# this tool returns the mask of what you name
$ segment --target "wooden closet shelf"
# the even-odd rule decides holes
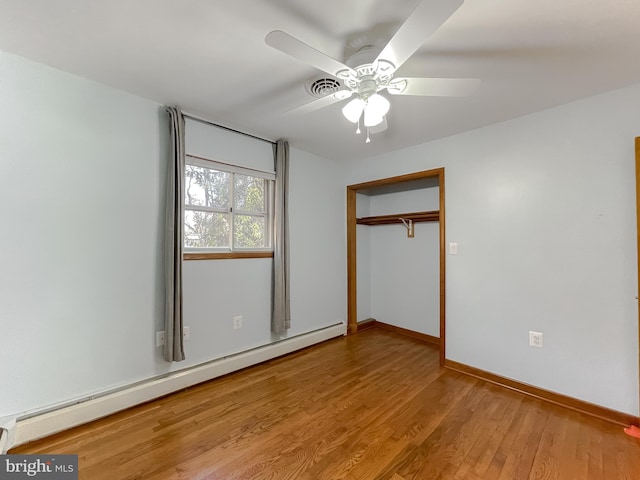
[[[366,225],[378,225],[402,223],[401,218],[407,221],[411,220],[413,223],[424,222],[434,222],[439,221],[439,211],[428,211],[424,212],[420,212],[404,213],[388,215],[370,216],[355,219],[357,224]]]

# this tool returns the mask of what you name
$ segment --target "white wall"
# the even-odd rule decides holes
[[[168,123],[161,105],[4,53],[0,53],[0,217],[5,225],[0,231],[0,416],[36,411],[238,352],[274,341],[269,331],[270,260],[185,261],[185,318],[191,329],[191,340],[185,344],[187,361],[171,364],[165,363],[155,345],[155,332],[163,327],[162,212],[168,141]],[[344,321],[346,312],[344,174],[340,164],[291,148],[290,189],[292,324],[289,337]],[[232,315],[244,315],[244,329],[231,331]]]
[[[344,183],[344,165],[338,162],[330,161],[291,147],[289,200],[291,281],[291,305],[292,327],[288,335],[294,335],[340,322],[346,322],[346,191]]]
[[[440,288],[439,273],[439,223],[415,223],[415,238],[407,238],[407,230],[402,224],[369,226],[370,252],[371,316],[379,321],[429,335],[439,337],[439,293]],[[431,187],[370,197],[371,215],[383,215],[435,210],[439,209],[439,188]]]
[[[36,409],[143,379],[153,374],[159,366],[153,339],[163,309],[160,253],[162,224],[160,208],[166,157],[165,120],[160,105],[0,52],[0,217],[4,225],[0,229],[0,327],[2,343],[0,350],[0,415]]]
[[[416,188],[411,190],[388,193],[380,195],[372,195],[370,198],[370,215],[387,215],[403,213],[439,210],[439,190],[437,186],[432,187]]]
[[[228,259],[226,260],[186,261],[183,265],[184,297],[184,325],[189,326],[191,339],[184,344],[186,360],[173,365],[173,369],[180,369],[187,365],[195,365],[254,347],[260,346],[270,343],[271,269],[272,259]],[[232,318],[240,314],[243,318],[243,329],[234,330]]]
[[[640,135],[640,84],[485,128],[351,164],[347,184],[445,166],[447,241],[458,241],[458,256],[447,256],[447,358],[514,379],[638,416],[638,329],[634,154],[634,137]],[[528,346],[528,330],[544,332],[544,349],[537,349]]]

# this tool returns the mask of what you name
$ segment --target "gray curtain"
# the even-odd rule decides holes
[[[283,333],[290,328],[290,305],[289,282],[289,244],[288,205],[288,185],[289,143],[283,140],[278,140],[274,148],[276,178],[275,183],[274,216],[274,247],[273,270],[273,307],[271,325],[272,331],[277,334]]]
[[[183,344],[182,268],[183,254],[183,232],[184,228],[183,219],[185,152],[185,124],[183,116],[178,107],[166,107],[170,122],[170,133],[171,143],[167,182],[165,221],[165,340],[163,355],[166,361],[180,361],[185,359]]]

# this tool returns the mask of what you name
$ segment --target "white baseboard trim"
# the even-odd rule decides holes
[[[106,416],[183,389],[215,378],[298,350],[346,334],[346,324],[338,324],[326,328],[298,336],[181,371],[159,378],[79,403],[17,421],[14,438],[8,448],[51,435]]]
[[[6,454],[11,445],[14,443],[15,434],[16,430],[16,419],[13,415],[9,417],[0,417],[0,454]]]
[[[8,450],[9,440],[9,430],[4,428],[0,428],[0,454],[6,454],[7,450]]]

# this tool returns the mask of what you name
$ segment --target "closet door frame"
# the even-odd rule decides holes
[[[445,220],[445,168],[438,168],[404,175],[385,178],[347,186],[347,304],[348,308],[347,313],[348,324],[347,329],[347,334],[354,334],[358,332],[357,309],[357,238],[356,205],[357,193],[364,191],[373,191],[391,186],[401,187],[403,183],[420,181],[426,179],[437,179],[439,190],[439,264],[440,268],[439,277],[440,290],[439,294],[440,304],[440,337],[439,341],[440,357],[440,365],[443,366],[446,358],[445,348],[446,344],[446,277]]]
[[[638,288],[639,290],[636,299],[638,301],[640,294],[640,137],[635,137],[635,158],[636,180],[636,208],[637,230],[637,256],[638,268],[637,272],[638,276]],[[639,372],[640,370],[640,307],[638,310],[638,334],[639,356]],[[639,380],[639,387],[640,385],[640,378]]]

